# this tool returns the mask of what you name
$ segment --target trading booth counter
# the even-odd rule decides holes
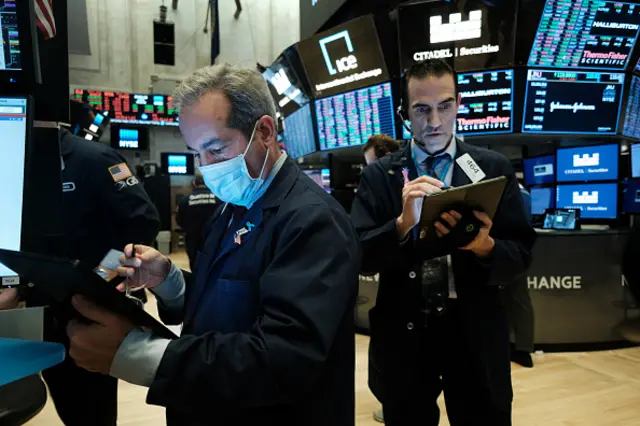
[[[627,239],[628,230],[609,230],[597,231],[585,230],[583,231],[538,231],[538,238],[533,251],[533,261],[528,271],[526,278],[534,308],[535,318],[535,343],[564,345],[579,344],[609,344],[622,340],[613,329],[624,319],[626,303],[622,283],[622,258]]]
[[[523,280],[527,281],[535,312],[535,345],[543,345],[551,349],[556,346],[560,349],[569,348],[573,345],[585,347],[616,346],[622,340],[613,330],[625,317],[625,307],[628,303],[622,284],[622,258],[627,239],[628,230],[539,231],[536,244],[533,251],[533,261]],[[368,312],[375,303],[378,281],[378,276],[360,277],[360,292],[355,315],[356,327],[365,334],[369,329]]]

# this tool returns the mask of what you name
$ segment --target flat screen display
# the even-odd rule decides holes
[[[623,129],[622,134],[625,136],[636,139],[640,139],[640,77],[634,75],[631,80],[630,89],[627,99],[627,104]]]
[[[640,214],[640,180],[626,180],[624,184],[623,191],[623,212],[633,214]]]
[[[561,68],[572,68],[622,70],[626,68],[640,29],[640,5],[629,2],[594,0],[547,0],[528,62],[529,66]]]
[[[303,39],[308,38],[315,34],[336,12],[347,0],[300,0],[300,38]]]
[[[194,175],[194,158],[193,154],[187,153],[165,153],[161,153],[161,164],[163,173],[171,175]]]
[[[394,112],[391,86],[390,82],[322,99],[315,101],[316,114],[320,150],[329,150],[354,146],[362,145],[373,135],[383,133],[388,135],[395,139],[396,135]]]
[[[173,108],[172,96],[168,95],[146,94],[137,94],[117,92],[107,92],[90,90],[76,89],[74,92],[73,99],[86,104],[99,111],[109,111],[112,123],[123,123],[145,125],[170,126],[179,126],[177,110]]]
[[[551,187],[547,187],[543,188],[530,188],[531,206],[531,215],[543,215],[547,209],[555,208],[555,188]]]
[[[618,73],[580,72],[570,71],[532,70],[528,71],[522,132],[526,133],[616,134],[624,84],[624,74]]]
[[[19,38],[18,20],[16,8],[16,0],[0,0],[0,70],[6,70],[17,71],[22,69],[21,56],[21,48]]]
[[[549,156],[544,156],[524,159],[524,169],[525,185],[529,186],[532,185],[554,184],[556,180],[555,165],[556,159],[554,155],[547,155]]]
[[[510,0],[496,0],[482,2],[471,0],[461,0],[454,2],[425,2],[403,5],[398,8],[398,21],[401,63],[402,70],[409,68],[413,63],[428,59],[438,58],[448,60],[457,72],[509,67],[514,63],[514,50],[516,11],[517,2]]]
[[[558,149],[557,154],[557,182],[566,182],[616,180],[618,179],[619,148],[616,143],[615,145],[604,145],[572,148]]]
[[[640,178],[640,144],[633,144],[630,146],[631,156],[631,166],[632,174],[631,172],[633,178]]]
[[[330,169],[318,169],[314,170],[304,170],[304,173],[308,176],[328,193],[331,193],[330,182]]]
[[[138,127],[117,125],[111,125],[111,145],[113,149],[134,150],[144,150],[148,149],[148,133],[146,128],[142,127]]]
[[[581,219],[613,219],[617,218],[617,204],[618,188],[617,183],[599,183],[595,184],[560,185],[557,187],[556,204],[556,208],[571,209],[577,209],[581,210]]]
[[[291,114],[301,107],[309,102],[309,98],[303,91],[299,78],[284,55],[280,55],[274,63],[263,72],[263,76],[268,83],[271,92],[280,110],[286,116]]]
[[[458,74],[458,90],[461,97],[461,101],[457,117],[456,134],[463,135],[478,135],[504,133],[509,133],[513,131],[512,125],[513,121],[513,70],[503,70],[477,73]]]
[[[297,44],[297,48],[307,75],[314,97],[324,97],[381,83],[390,80],[372,16],[364,16],[336,27]]]
[[[295,159],[314,153],[317,149],[313,122],[311,104],[308,104],[284,119],[284,138],[286,142],[286,148],[288,155]]]
[[[27,115],[27,100],[23,98],[14,98],[0,97],[0,156],[0,179],[2,183],[2,203],[3,207],[0,211],[0,248],[17,251],[21,250],[21,242],[23,207],[25,159],[26,151],[26,140],[28,120]],[[17,283],[17,274],[0,263],[0,285],[8,286]]]

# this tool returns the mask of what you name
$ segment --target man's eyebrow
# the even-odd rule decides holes
[[[215,144],[223,142],[219,139],[211,139],[211,140],[204,142],[200,144],[200,148],[202,151],[206,150]]]
[[[453,97],[449,97],[451,98],[448,98],[440,102],[439,105],[440,105],[450,102],[455,101],[455,98]]]

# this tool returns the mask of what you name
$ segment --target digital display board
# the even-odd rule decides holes
[[[10,250],[17,251],[21,249],[25,164],[28,122],[27,115],[27,98],[14,98],[0,97],[0,134],[4,143],[0,143],[0,178],[2,182],[3,207],[0,211],[0,248]],[[7,286],[20,283],[15,273],[0,263],[0,286]]]
[[[583,68],[617,70],[625,70],[640,28],[640,5],[627,2],[595,0],[547,0],[528,62],[529,66],[564,68]]]
[[[618,180],[619,147],[616,143],[611,145],[605,145],[558,149],[556,154],[557,158],[557,182],[564,182]]]
[[[111,147],[115,149],[134,150],[144,150],[148,149],[148,129],[144,127],[138,127],[122,125],[116,125],[111,125]]]
[[[21,70],[21,50],[19,38],[18,19],[16,11],[16,0],[0,0],[0,70]]]
[[[107,92],[90,90],[76,89],[74,92],[73,99],[86,104],[99,111],[109,111],[112,123],[122,123],[148,125],[169,126],[179,126],[178,111],[173,107],[172,96],[168,95],[146,94],[137,94],[117,92]]]
[[[530,188],[531,208],[531,215],[543,215],[547,209],[551,209],[555,207],[555,188],[549,187],[543,188]]]
[[[316,152],[316,142],[312,115],[311,104],[308,104],[284,119],[284,134],[285,144],[288,155],[295,159]]]
[[[640,144],[632,144],[630,148],[631,152],[631,172],[633,178],[640,178]]]
[[[319,98],[381,83],[390,80],[383,54],[379,42],[376,28],[372,16],[364,16],[336,27],[297,44],[297,48],[308,78],[314,97]]]
[[[579,209],[581,219],[617,219],[617,206],[618,188],[617,183],[599,183],[597,184],[559,185],[556,192],[556,207],[564,209]]]
[[[514,61],[514,50],[516,11],[517,2],[510,0],[494,0],[490,2],[482,2],[471,0],[461,0],[454,2],[423,2],[398,6],[398,22],[401,65],[402,70],[409,68],[413,63],[428,59],[444,59],[450,62],[456,71],[460,72],[493,68],[504,68],[512,65]]]
[[[633,214],[640,214],[640,180],[626,180],[623,189],[623,212]]]
[[[392,93],[390,82],[378,85],[314,101],[315,102],[320,150],[327,150],[362,145],[372,136],[376,134],[384,133],[395,139],[396,134]]]
[[[513,131],[512,125],[513,83],[513,70],[502,70],[476,73],[458,74],[458,93],[462,96],[456,121],[456,134],[463,135],[471,135],[509,133]]]
[[[554,184],[556,179],[555,166],[556,159],[554,155],[549,155],[547,156],[543,156],[524,159],[524,169],[525,185],[529,186],[532,185]]]
[[[311,178],[316,183],[326,191],[326,192],[331,193],[330,182],[330,169],[322,169],[318,170],[303,170],[305,174]]]
[[[581,72],[567,71],[539,70],[530,69],[528,71],[522,131],[526,133],[539,133],[604,134],[616,134],[624,84],[624,74],[620,73]]]
[[[627,103],[624,123],[622,133],[625,136],[636,139],[640,139],[640,77],[634,75],[631,80],[630,89],[627,99]]]
[[[175,175],[193,175],[195,171],[194,162],[194,155],[189,153],[169,153],[165,152],[161,154],[161,166],[164,174]]]
[[[309,103],[309,98],[303,91],[299,78],[284,56],[280,55],[276,61],[263,72],[263,76],[268,83],[270,90],[275,101],[283,115],[288,116],[305,104]]]
[[[314,35],[336,12],[347,0],[300,0],[300,38],[303,39],[308,38]]]

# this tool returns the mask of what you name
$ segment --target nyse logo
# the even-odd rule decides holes
[[[287,75],[286,74],[284,69],[280,69],[272,78],[272,83],[276,90],[279,95],[283,95],[292,85]]]
[[[354,48],[348,31],[346,30],[320,40],[319,42],[322,52],[329,74],[332,75],[352,70],[358,68],[358,63],[357,59],[353,54],[339,59],[334,62],[332,61],[327,49],[327,44],[339,40],[343,38],[349,53],[354,53]]]
[[[576,191],[572,193],[572,200],[574,204],[598,204],[599,200],[599,193],[596,191],[592,191],[590,194],[588,191],[584,191],[581,193]]]
[[[573,155],[573,167],[582,167],[599,166],[599,153],[595,153],[589,157],[588,153],[581,156],[577,154]]]
[[[582,276],[560,276],[542,277],[528,276],[527,278],[528,288],[536,290],[549,289],[549,290],[553,289],[578,290],[582,289],[581,280],[582,282]]]
[[[430,19],[430,43],[440,43],[474,39],[482,37],[482,10],[474,10],[469,13],[469,20],[463,22],[461,13],[450,14],[448,24],[443,24],[443,16],[432,16]]]

